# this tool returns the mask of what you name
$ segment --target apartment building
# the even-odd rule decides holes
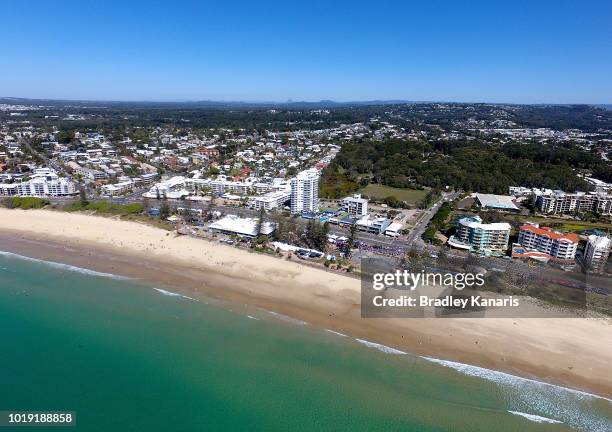
[[[552,214],[597,213],[603,215],[612,215],[612,195],[602,192],[591,192],[587,193],[583,192],[568,193],[558,190],[553,191],[547,191],[537,196],[536,203],[536,207],[541,213]]]
[[[282,208],[285,203],[290,200],[291,194],[289,191],[273,191],[275,192],[270,192],[261,196],[254,197],[252,200],[252,204],[255,209],[259,210],[262,208],[267,211],[274,210],[272,209]]]
[[[74,173],[82,175],[85,178],[93,181],[107,178],[107,174],[102,171],[86,168],[81,166],[73,161],[69,161],[66,165],[71,168]]]
[[[496,223],[484,224],[479,216],[467,217],[459,219],[457,223],[455,236],[449,240],[449,244],[453,246],[458,245],[466,245],[470,249],[476,252],[488,255],[503,254],[508,247],[509,236],[511,226],[507,223]]]
[[[529,251],[535,251],[543,253],[556,260],[574,260],[579,240],[577,234],[564,234],[556,232],[547,227],[540,227],[536,225],[526,225],[520,227],[518,241],[521,246]]]
[[[344,211],[348,212],[351,216],[360,217],[367,215],[368,211],[368,200],[363,198],[358,194],[351,197],[344,198],[341,203],[341,207]]]
[[[612,246],[612,240],[605,236],[589,235],[584,254],[584,263],[587,269],[594,272],[603,272],[605,268]]]
[[[295,214],[303,212],[318,212],[319,208],[319,199],[318,195],[320,172],[316,169],[310,169],[301,172],[295,177],[291,179],[291,213]]]
[[[190,194],[190,193],[186,188],[186,178],[182,176],[176,176],[157,183],[151,187],[149,191],[143,194],[144,197],[149,198],[162,198],[179,199]]]
[[[0,184],[0,196],[20,196],[43,197],[71,196],[78,193],[76,186],[73,182],[63,178],[59,178],[55,173],[47,169],[36,170],[30,181]]]
[[[130,180],[121,181],[114,184],[102,185],[101,190],[102,194],[110,197],[122,194],[128,192],[132,190],[134,186],[134,181],[130,179]]]
[[[248,195],[254,190],[253,183],[249,182],[243,182],[224,180],[210,180],[208,184],[211,189],[213,195],[219,196],[225,193],[228,193],[240,195]]]
[[[355,222],[356,227],[358,230],[375,234],[383,234],[390,225],[392,221],[384,217],[378,217],[370,218],[368,215],[361,217],[361,218]]]

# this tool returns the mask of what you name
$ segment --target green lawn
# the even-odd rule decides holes
[[[410,204],[414,204],[423,199],[428,191],[424,190],[397,188],[376,184],[370,184],[358,192],[371,197],[381,199],[383,199],[389,196],[396,196],[400,201],[405,201]]]
[[[585,230],[594,228],[599,229],[605,232],[612,230],[612,225],[610,224],[593,223],[587,222],[578,222],[574,223],[565,223],[558,227],[555,227],[563,231],[571,231],[580,232]]]

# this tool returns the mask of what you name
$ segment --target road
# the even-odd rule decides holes
[[[441,251],[439,247],[425,243],[421,237],[430,221],[443,203],[452,201],[457,198],[458,193],[447,194],[421,215],[418,221],[406,238],[392,238],[384,236],[360,232],[356,232],[356,239],[371,247],[361,248],[352,255],[358,260],[366,256],[370,256],[374,252],[376,256],[387,255],[389,259],[395,261],[399,255],[413,248],[430,253]],[[612,293],[612,288],[608,280],[604,278],[599,279],[592,277],[587,280],[580,272],[567,272],[557,269],[540,266],[534,269],[527,264],[516,260],[512,260],[508,257],[504,258],[489,257],[485,258],[476,257],[473,264],[490,272],[521,274],[535,274],[539,281],[546,281],[574,279],[581,283],[587,282],[591,286],[595,286],[603,292]],[[243,207],[215,206],[215,209],[227,214],[236,214],[244,216],[258,217],[259,211]],[[142,203],[142,199],[137,192],[128,197],[112,198],[111,201],[118,204]],[[447,258],[459,260],[458,262],[465,260],[468,255],[465,251],[446,250],[445,254]],[[330,233],[342,236],[348,237],[349,233],[348,229],[330,225]],[[171,208],[184,207],[187,203],[182,200],[170,200],[166,202]],[[440,270],[448,266],[441,262],[434,260],[431,268]],[[75,199],[54,198],[49,201],[57,203],[64,203]],[[149,205],[154,206],[160,206],[162,202],[155,199],[149,199]],[[296,221],[304,227],[307,223],[305,219],[298,218]],[[193,207],[198,206],[194,202]]]
[[[453,201],[460,193],[453,193],[451,194],[446,194],[435,204],[420,215],[419,219],[406,238],[396,238],[362,232],[357,232],[355,235],[356,240],[360,241],[370,246],[381,248],[395,249],[406,251],[414,247],[420,250],[436,250],[436,247],[432,245],[426,245],[421,238],[429,223],[435,214],[443,203]],[[225,214],[237,214],[242,216],[257,217],[260,213],[256,210],[243,207],[222,206],[216,205],[215,209],[220,211]],[[142,203],[142,199],[141,195],[143,190],[135,191],[126,196],[113,198],[108,198],[114,203],[123,205],[133,203]],[[349,233],[349,229],[335,225],[329,225],[329,233],[341,236],[348,237]],[[167,199],[166,202],[170,208],[185,207],[188,202],[181,200]],[[153,207],[159,207],[163,201],[152,198],[149,198],[149,205]],[[54,198],[51,201],[59,203],[71,200],[71,199]],[[305,226],[307,224],[306,220],[298,218],[297,222]],[[197,207],[199,203],[191,202],[192,207]]]
[[[29,140],[23,138],[19,138],[19,143],[25,146],[30,152],[41,160],[44,161],[45,165],[53,169],[58,173],[64,174],[69,178],[71,178],[70,174],[66,172],[65,168],[58,162],[52,159],[50,159],[36,150],[31,144]]]
[[[449,194],[443,194],[443,197],[431,207],[424,212],[420,217],[416,225],[412,228],[405,241],[404,241],[407,247],[414,246],[420,249],[426,248],[425,242],[422,240],[422,236],[431,220],[444,202],[451,202],[457,198],[460,194],[459,192],[454,192]]]

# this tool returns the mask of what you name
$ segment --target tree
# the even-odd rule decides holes
[[[258,237],[262,234],[262,230],[264,222],[265,216],[265,210],[263,206],[261,206],[259,210],[259,211],[256,228],[256,237]]]
[[[214,218],[214,214],[215,204],[214,198],[211,198],[206,208],[203,212],[203,219],[206,221],[212,220]]]
[[[273,218],[275,225],[276,226],[274,235],[276,239],[280,241],[284,241],[286,234],[286,226],[284,218],[280,215],[276,214]]]
[[[192,203],[190,200],[185,200],[184,203],[185,208],[183,218],[184,216],[184,220],[188,223],[193,223],[196,219],[194,215]]]
[[[386,204],[390,207],[394,208],[398,208],[402,206],[402,202],[395,196],[391,195],[393,196],[387,196],[384,200],[385,204]]]
[[[83,207],[87,206],[88,202],[86,191],[84,186],[81,185],[80,187],[79,194],[79,198],[81,207]]]
[[[159,215],[161,219],[165,219],[169,217],[170,213],[170,208],[167,202],[167,199],[164,197],[160,206],[159,213]]]
[[[445,248],[443,247],[439,250],[437,259],[438,261],[441,265],[445,265],[448,264],[449,260],[449,258]]]
[[[351,258],[350,257],[352,253],[351,251],[354,245],[356,236],[357,228],[356,223],[353,223],[350,227],[349,231],[349,235],[348,239],[344,253],[347,258]]]

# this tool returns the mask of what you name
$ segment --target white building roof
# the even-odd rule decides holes
[[[487,224],[483,223],[481,218],[477,216],[473,217],[465,217],[459,220],[459,223],[464,226],[474,229],[478,229],[496,231],[510,231],[511,227],[510,224],[504,222],[500,223],[491,223]]]
[[[387,232],[391,232],[395,233],[399,232],[402,228],[403,225],[400,223],[394,222],[389,225],[389,227],[384,231]]]
[[[257,236],[257,228],[258,222],[256,218],[242,218],[236,215],[228,215],[209,225],[210,229],[233,233],[241,235],[253,236]],[[274,230],[274,224],[270,222],[263,222],[261,229],[261,234],[266,235],[271,234]]]
[[[474,196],[479,202],[482,207],[496,208],[500,209],[504,209],[519,210],[512,200],[513,197],[509,196],[489,194],[485,194],[475,193]]]
[[[612,246],[612,240],[605,236],[601,236],[591,235],[588,237],[588,241],[590,245],[597,250],[606,250],[611,248]]]

